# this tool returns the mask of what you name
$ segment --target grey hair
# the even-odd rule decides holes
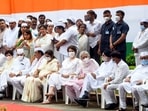
[[[79,55],[80,60],[82,58],[80,57],[84,54],[88,55],[89,59],[90,57],[90,53],[89,55],[88,51],[81,51]]]

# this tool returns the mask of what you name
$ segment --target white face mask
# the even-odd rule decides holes
[[[19,56],[17,57],[20,62],[22,60],[24,56]]]
[[[68,52],[69,57],[71,58],[75,57],[75,52]]]
[[[108,61],[107,57],[102,56],[102,61],[107,62]]]
[[[7,56],[6,58],[9,62],[10,61],[12,57],[11,56]]]
[[[110,17],[104,17],[104,21],[106,22],[110,20]]]
[[[116,22],[120,21],[120,16],[115,16],[115,21],[118,21]]]
[[[89,58],[85,58],[82,60],[84,64],[90,63],[89,62]]]
[[[49,61],[51,60],[51,57],[45,57],[46,60]]]

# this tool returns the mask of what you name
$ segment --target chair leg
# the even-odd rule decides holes
[[[97,102],[98,107],[100,105],[99,102],[98,92],[99,91],[95,90]]]
[[[12,100],[15,100],[16,94],[16,89],[17,88],[13,87],[13,91]]]
[[[101,91],[101,108],[104,109],[105,107],[105,101],[104,96],[102,90]]]
[[[55,88],[55,98],[56,102],[58,102],[57,91]]]

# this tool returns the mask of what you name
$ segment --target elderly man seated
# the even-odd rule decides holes
[[[139,111],[138,104],[139,106],[139,95],[138,95],[139,93],[137,93],[136,89],[139,88],[139,89],[143,87],[141,87],[142,82],[144,79],[148,79],[148,52],[141,52],[140,56],[141,62],[141,64],[136,67],[134,71],[125,78],[122,84],[119,85],[119,100],[120,104],[119,108],[120,107],[118,111],[126,111],[127,106],[126,105],[126,92],[129,93],[133,93],[135,100],[135,104],[134,102],[135,106],[134,104],[135,108],[134,107],[133,111]],[[145,101],[148,97],[145,97],[144,100],[140,99],[145,102],[142,102],[142,104],[147,104],[148,102],[148,100],[146,103]],[[142,91],[139,90],[140,93]],[[144,93],[143,91],[142,94]]]

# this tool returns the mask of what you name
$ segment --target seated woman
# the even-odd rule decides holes
[[[73,103],[74,99],[75,99],[79,97],[82,87],[83,83],[83,80],[88,73],[91,73],[95,71],[99,68],[99,64],[93,59],[91,59],[89,53],[86,51],[82,51],[80,54],[80,58],[82,61],[82,66],[81,71],[77,77],[73,81],[69,81],[66,85],[66,91],[67,97],[68,95],[70,99]]]
[[[62,63],[62,65],[58,73],[51,75],[48,81],[49,83],[49,91],[46,95],[48,96],[47,100],[42,103],[48,104],[46,103],[51,103],[51,100],[54,95],[55,90],[57,89],[57,90],[61,89],[61,86],[65,86],[66,82],[73,79],[74,78],[80,73],[80,71],[82,63],[80,59],[76,58],[77,48],[78,47],[76,47],[72,45],[68,47],[67,50],[67,51],[69,55],[69,57],[65,59]]]
[[[3,92],[7,86],[7,79],[8,75],[10,72],[14,62],[13,53],[14,52],[9,50],[5,52],[6,60],[4,64],[3,64],[1,68],[0,66],[0,92]]]
[[[25,82],[24,88],[22,96],[22,100],[26,102],[36,102],[41,100],[42,98],[42,86],[44,83],[46,79],[47,75],[51,75],[59,70],[59,64],[58,60],[54,57],[53,52],[54,51],[49,50],[45,52],[45,57],[46,61],[45,59],[46,62],[45,62],[37,69],[33,75],[33,76],[27,78]]]

